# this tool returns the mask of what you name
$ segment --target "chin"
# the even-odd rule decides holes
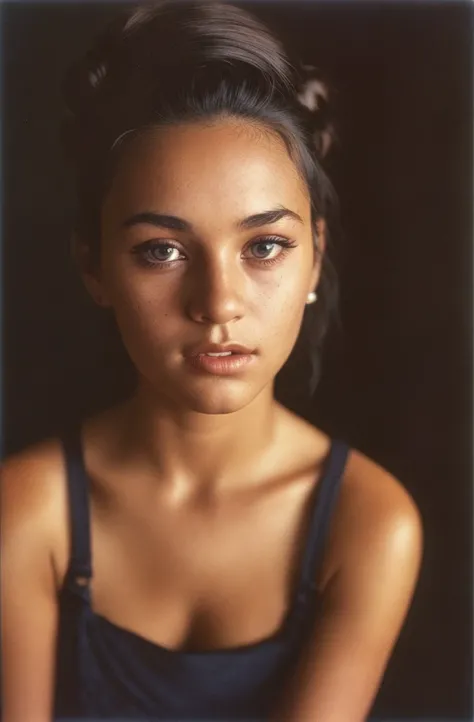
[[[184,413],[191,412],[207,415],[225,415],[238,412],[262,400],[262,396],[273,397],[273,379],[263,378],[262,367],[236,375],[227,376],[195,373],[182,364],[181,358],[170,363],[141,363],[141,375],[145,397],[156,399],[153,403],[173,412]],[[271,374],[274,369],[267,369],[267,373]]]
[[[208,415],[224,415],[238,412],[255,402],[258,397],[265,392],[265,387],[259,385],[253,380],[213,378],[190,379],[189,377],[181,378],[167,378],[165,383],[162,376],[159,381],[147,381],[147,387],[155,389],[158,403],[162,402],[167,407],[173,410],[188,411]]]
[[[208,415],[224,415],[238,412],[252,404],[262,391],[249,382],[232,380],[220,381],[212,388],[212,384],[202,384],[200,388],[189,388],[185,391],[183,385],[180,390],[178,403],[191,411]]]

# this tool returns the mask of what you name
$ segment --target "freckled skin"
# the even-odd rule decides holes
[[[112,305],[125,344],[140,374],[142,385],[167,398],[167,403],[206,414],[227,414],[247,406],[263,393],[265,405],[270,403],[274,377],[290,354],[300,328],[307,294],[315,288],[321,264],[314,264],[309,196],[282,141],[276,134],[265,133],[243,123],[222,120],[212,125],[185,125],[149,131],[129,144],[103,205],[101,294]],[[259,362],[241,378],[191,375],[183,364],[183,348],[205,340],[221,343],[231,340],[258,349]],[[167,270],[142,269],[130,252],[133,245],[152,238],[177,241],[181,249],[172,258],[184,253],[187,259]],[[272,234],[290,237],[297,244],[278,265],[261,267],[246,248],[253,239]],[[193,234],[141,225],[126,230],[119,228],[125,218],[144,209],[180,216],[193,223]],[[239,219],[273,207],[280,203],[303,216],[304,225],[287,218],[264,228],[238,231],[233,226]],[[271,255],[282,251],[276,246]]]
[[[101,264],[92,271],[85,239],[77,239],[76,254],[86,287],[98,304],[111,308],[138,375],[138,387],[129,400],[85,420],[81,431],[85,463],[90,483],[93,577],[91,587],[93,611],[115,623],[169,649],[215,649],[252,643],[276,632],[284,619],[305,538],[304,521],[330,447],[331,438],[277,403],[273,396],[273,379],[291,352],[299,331],[308,293],[317,287],[324,244],[324,221],[318,222],[319,254],[313,254],[310,199],[281,138],[248,122],[223,119],[214,123],[184,125],[151,130],[126,142],[101,211]],[[314,580],[322,596],[322,613],[284,701],[278,704],[271,722],[364,722],[411,601],[422,553],[422,527],[416,506],[397,479],[355,449],[350,451],[321,567]],[[54,437],[4,462],[2,484],[2,595],[3,713],[8,722],[46,722],[51,719],[58,597],[69,564],[70,540],[64,460],[60,441]],[[185,366],[184,349],[205,342],[243,344],[257,350],[256,363],[237,376],[195,375]],[[140,244],[157,239],[174,244],[172,258],[178,262],[162,269],[145,267],[133,251]],[[124,220],[143,211],[177,216],[192,224],[192,232],[163,229],[144,223],[123,229]],[[283,205],[299,215],[303,223],[286,218],[265,227],[237,231],[237,220]],[[285,256],[276,243],[268,256],[283,258],[279,264],[261,266],[251,244],[272,235],[289,238],[295,245]]]

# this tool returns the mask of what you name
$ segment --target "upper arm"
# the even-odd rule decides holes
[[[52,501],[51,484],[46,483],[45,463],[30,453],[24,452],[4,462],[1,478],[1,533],[2,555],[1,582],[2,636],[2,715],[5,722],[45,722],[52,717],[57,617],[56,585],[52,557],[52,532],[54,525],[51,515]]]
[[[297,671],[284,718],[290,722],[362,722],[368,715],[409,607],[418,575],[422,551],[422,527],[419,513],[413,501],[398,482],[370,461],[366,468],[369,477],[348,485],[333,541],[341,550],[340,564],[324,590],[321,616],[300,666]]]

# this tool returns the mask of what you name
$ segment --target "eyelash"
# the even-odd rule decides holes
[[[132,253],[138,256],[139,263],[147,267],[156,269],[171,268],[181,260],[163,261],[149,260],[147,254],[153,250],[159,248],[174,248],[179,249],[176,245],[168,241],[164,242],[147,241],[133,248]],[[278,245],[283,249],[275,258],[269,259],[254,259],[258,265],[271,266],[281,261],[290,251],[290,249],[296,247],[296,244],[288,239],[278,236],[267,236],[250,243],[250,247],[266,244]]]

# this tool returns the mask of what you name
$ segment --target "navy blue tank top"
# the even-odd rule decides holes
[[[207,651],[187,651],[171,650],[114,624],[92,610],[88,583],[92,576],[90,533],[88,479],[83,460],[80,432],[76,430],[63,438],[68,484],[71,538],[71,553],[69,567],[60,595],[60,613],[55,698],[55,719],[174,720],[265,720],[276,710],[278,698],[291,678],[319,609],[319,597],[315,585],[329,523],[349,449],[345,442],[334,439],[324,465],[322,475],[311,501],[310,521],[294,593],[284,622],[276,633],[258,642],[241,646]]]

